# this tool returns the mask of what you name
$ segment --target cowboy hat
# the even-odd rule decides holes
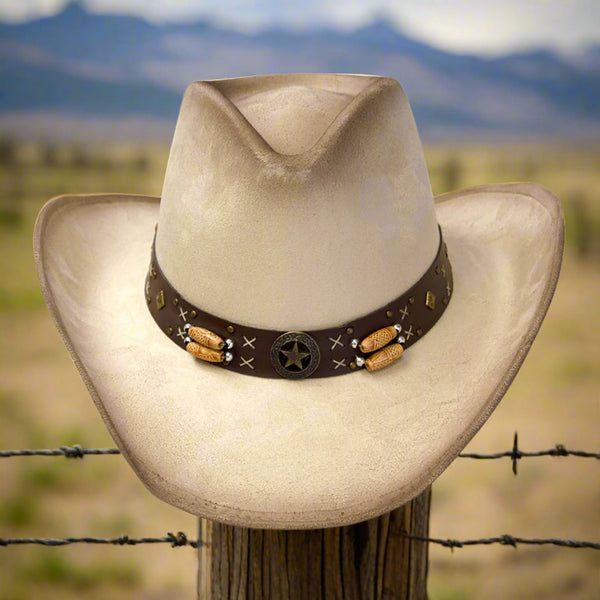
[[[160,198],[122,194],[64,196],[51,200],[40,212],[34,235],[34,253],[44,296],[62,337],[113,438],[141,480],[158,497],[193,514],[230,524],[264,528],[322,528],[362,521],[394,509],[422,491],[447,467],[489,416],[516,375],[543,320],[557,282],[563,247],[563,220],[560,205],[550,192],[534,184],[483,185],[433,198],[420,142],[407,99],[396,80],[372,76],[311,74],[266,76],[192,83],[184,96]]]

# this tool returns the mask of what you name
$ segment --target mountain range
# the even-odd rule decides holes
[[[184,88],[193,80],[279,72],[346,72],[380,74],[398,79],[409,97],[419,129],[424,136],[473,135],[588,137],[600,134],[600,46],[591,47],[575,59],[567,59],[545,48],[493,58],[451,53],[432,47],[398,30],[383,18],[351,32],[326,27],[301,32],[275,28],[252,34],[218,27],[205,20],[188,23],[153,24],[135,16],[90,14],[80,2],[72,2],[56,15],[18,24],[0,23],[0,124],[39,122],[29,116],[43,117],[60,124],[68,137],[70,122],[134,121],[138,123],[163,122],[173,125]]]

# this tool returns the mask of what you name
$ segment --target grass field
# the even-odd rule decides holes
[[[570,448],[598,451],[600,401],[600,147],[571,145],[501,145],[490,146],[430,147],[426,152],[435,193],[482,183],[533,180],[553,190],[563,202],[567,221],[567,247],[561,279],[547,318],[529,356],[505,399],[469,446],[470,451],[495,451],[509,449],[515,429],[519,431],[522,449],[546,449],[559,442]],[[71,444],[108,447],[113,445],[51,322],[39,290],[32,259],[31,236],[35,216],[48,197],[69,192],[126,192],[159,194],[168,150],[163,147],[104,146],[95,148],[20,146],[13,148],[0,144],[0,251],[2,265],[0,287],[0,448],[54,447]],[[511,474],[509,460],[479,462],[458,458],[434,485],[431,535],[465,539],[509,533],[526,537],[564,537],[600,540],[600,498],[598,460],[574,458],[535,458],[521,461],[518,478]],[[135,477],[123,459],[117,456],[70,460],[55,458],[17,458],[1,460],[0,537],[57,536],[160,536],[179,529],[195,537],[196,519],[155,499]],[[196,558],[191,548],[172,549],[164,545],[137,547],[0,548],[0,599],[11,600],[32,598],[91,599],[136,598],[159,599],[194,598]],[[600,593],[600,552],[543,547],[475,547],[453,551],[433,546],[430,550],[429,588],[431,600],[507,599],[593,599]]]

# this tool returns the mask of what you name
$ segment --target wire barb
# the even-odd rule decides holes
[[[523,457],[518,447],[518,432],[515,431],[513,439],[512,456],[511,454],[512,470],[514,475],[517,476],[517,469],[518,461]]]

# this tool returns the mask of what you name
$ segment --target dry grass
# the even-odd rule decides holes
[[[559,441],[572,448],[595,449],[598,443],[600,368],[598,341],[600,330],[600,285],[598,223],[600,219],[600,153],[599,148],[519,146],[432,148],[427,151],[434,191],[502,180],[535,180],[554,190],[564,202],[569,226],[583,209],[591,234],[569,231],[569,244],[558,289],[544,326],[511,390],[469,447],[475,452],[508,449],[515,429],[519,430],[523,449],[547,448]],[[73,167],[68,148],[59,148],[57,164],[40,166],[37,147],[19,148],[20,166],[0,172],[0,209],[10,216],[0,223],[2,267],[0,290],[0,434],[3,448],[48,447],[77,443],[95,447],[113,445],[44,308],[33,268],[30,239],[35,215],[47,197],[64,192],[116,191],[159,194],[166,155],[165,149],[99,148],[88,152],[88,162]],[[525,536],[555,536],[599,540],[598,462],[588,459],[540,458],[521,461],[519,477],[513,477],[508,461],[482,462],[459,459],[435,483],[430,532],[439,537],[478,537],[509,533]],[[155,499],[135,477],[122,458],[114,456],[71,461],[55,458],[19,458],[3,460],[0,494],[0,536],[159,535],[180,529],[194,536],[197,520]],[[44,598],[194,598],[196,560],[191,548],[139,547],[81,547],[48,549],[34,547],[0,548],[0,596],[5,599]],[[546,548],[479,547],[454,551],[432,546],[429,585],[432,600],[523,598],[582,599],[598,597],[600,556],[593,551]],[[582,253],[580,235],[592,235],[591,245]],[[135,163],[141,151],[149,164]]]

